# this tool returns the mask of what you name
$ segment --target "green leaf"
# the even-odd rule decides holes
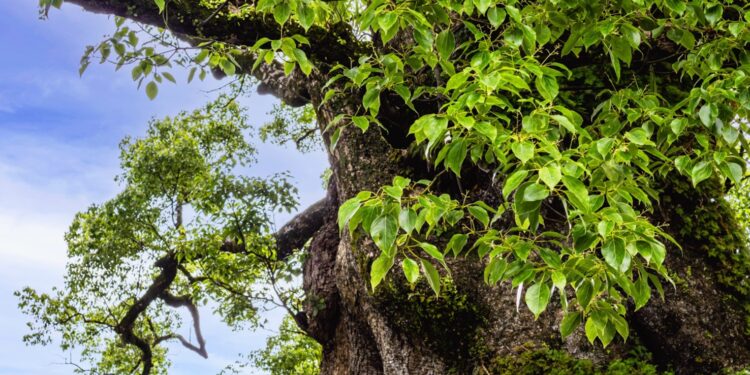
[[[378,25],[382,30],[388,31],[395,26],[398,21],[398,12],[389,12],[381,15],[378,19]]]
[[[591,344],[595,344],[594,343],[599,334],[599,330],[591,316],[586,320],[585,329],[586,336],[588,340]]]
[[[506,5],[505,9],[508,13],[508,14],[511,18],[513,20],[518,23],[522,23],[521,14],[521,12],[515,7],[511,5]]]
[[[511,192],[515,190],[526,178],[528,174],[528,170],[518,170],[511,175],[505,182],[502,191],[503,195],[506,200]]]
[[[277,3],[273,10],[273,16],[275,20],[278,24],[283,25],[288,19],[290,15],[291,11],[290,7],[289,2],[285,1],[281,1]]]
[[[560,115],[551,115],[550,117],[569,131],[574,134],[577,134],[579,131],[579,126],[576,126],[568,117]]]
[[[300,2],[298,6],[297,16],[299,20],[301,26],[307,31],[311,27],[314,22],[315,16],[315,11],[304,2]]]
[[[534,246],[531,242],[527,241],[522,241],[513,245],[513,251],[517,258],[526,261],[532,250]]]
[[[582,320],[582,314],[577,311],[569,312],[565,314],[560,324],[560,328],[561,334],[563,339],[573,333],[577,327],[581,324]]]
[[[443,60],[449,60],[452,53],[455,48],[455,41],[454,36],[451,30],[444,30],[439,33],[436,39],[437,49],[440,56]]]
[[[378,113],[380,106],[380,89],[373,87],[368,87],[363,97],[362,102],[365,108],[369,109],[374,117]]]
[[[532,183],[526,188],[523,196],[523,200],[528,201],[541,201],[549,196],[549,190],[543,185],[536,183]]]
[[[307,58],[305,52],[300,49],[296,48],[293,51],[294,57],[303,73],[307,76],[311,73],[313,66]]]
[[[521,162],[525,164],[526,162],[534,157],[534,144],[530,142],[526,141],[516,142],[511,145],[511,149],[513,153]]]
[[[553,101],[558,94],[559,88],[557,81],[554,77],[546,75],[537,77],[535,82],[535,86],[544,99],[548,101]]]
[[[369,120],[364,116],[355,116],[351,118],[354,125],[361,129],[363,133],[366,132],[369,127]]]
[[[344,227],[349,221],[357,212],[361,206],[361,201],[357,196],[346,201],[339,207],[338,214],[338,219],[339,231],[342,231]]]
[[[147,85],[145,89],[147,96],[150,100],[152,100],[157,96],[158,92],[158,88],[157,84],[153,81],[152,81],[147,84]]]
[[[461,168],[465,159],[467,152],[466,138],[461,138],[451,143],[449,147],[450,147],[444,162],[445,166],[455,174],[459,177],[461,176]]]
[[[452,236],[447,245],[446,248],[452,250],[453,255],[456,256],[460,255],[468,240],[468,235],[461,233],[457,233]]]
[[[629,333],[629,326],[626,320],[621,316],[613,314],[610,318],[610,323],[614,325],[615,328],[620,335],[625,340],[627,340]]]
[[[501,80],[509,83],[516,88],[522,90],[530,90],[530,88],[525,80],[518,76],[518,75],[507,72],[501,72],[499,77],[503,79]]]
[[[619,271],[625,273],[629,269],[631,261],[631,255],[626,251],[624,241],[619,238],[615,238],[604,243],[601,250],[603,256],[605,260],[610,266]]]
[[[554,286],[561,290],[561,293],[565,293],[563,291],[565,287],[567,282],[565,274],[561,271],[557,270],[559,271],[555,271],[551,274],[551,278]]]
[[[157,6],[159,10],[159,13],[161,13],[164,11],[165,7],[165,0],[154,0],[154,2]]]
[[[519,47],[523,42],[523,32],[520,28],[516,27],[511,27],[506,30],[503,34],[505,42],[510,45],[514,47]]]
[[[373,291],[380,284],[387,274],[392,267],[394,262],[394,259],[385,253],[381,253],[379,257],[373,262],[370,274],[371,274],[371,284]]]
[[[688,3],[683,0],[665,0],[665,4],[673,11],[680,15],[684,13],[687,8],[687,4]]]
[[[562,177],[559,165],[556,163],[551,163],[546,165],[541,169],[539,171],[539,177],[550,189],[554,189],[560,181]]]
[[[701,121],[705,126],[709,127],[714,124],[712,112],[710,105],[703,105],[699,111],[699,117]]]
[[[483,135],[488,138],[493,143],[497,137],[497,128],[489,123],[487,122],[478,122],[474,124],[474,128],[479,134]]]
[[[341,134],[341,127],[337,127],[333,132],[330,138],[331,150],[335,150],[337,144]]]
[[[519,187],[516,192],[514,198],[514,209],[516,224],[521,228],[535,231],[539,223],[539,214],[541,206],[541,201],[525,201],[523,198],[525,194],[525,190],[532,184],[530,182],[526,182]]]
[[[578,303],[581,307],[586,308],[590,302],[593,296],[593,288],[592,284],[590,280],[584,279],[576,290],[576,296]]]
[[[698,163],[692,168],[691,175],[693,186],[697,186],[701,182],[707,179],[712,175],[713,171],[712,164],[707,161],[703,161]]]
[[[398,224],[396,218],[390,215],[383,215],[373,221],[370,231],[370,235],[377,246],[385,253],[392,254],[392,250],[394,246],[395,241],[398,230]]]
[[[714,25],[722,18],[724,5],[720,3],[721,4],[716,4],[709,7],[705,10],[705,17],[709,24]]]
[[[611,51],[614,56],[618,59],[624,62],[628,65],[630,64],[632,57],[632,50],[628,41],[624,39],[619,37],[611,38]]]
[[[588,192],[584,184],[579,180],[573,177],[569,176],[563,176],[562,179],[564,185],[568,190],[566,195],[572,204],[577,208],[587,213],[590,209],[590,206]]]
[[[647,303],[651,296],[651,290],[648,284],[647,279],[643,274],[634,284],[633,293],[633,298],[636,305],[635,308],[636,311],[643,307]]]
[[[489,223],[489,216],[487,212],[484,208],[474,205],[472,205],[468,207],[468,211],[469,211],[471,215],[481,222],[484,226],[484,227],[488,227]]]
[[[505,273],[507,269],[507,262],[503,258],[499,257],[494,257],[490,262],[485,269],[484,276],[485,282],[490,285],[494,285],[502,278]]]
[[[418,216],[415,211],[409,208],[402,208],[399,214],[399,225],[408,235],[412,232],[416,226],[417,218]]]
[[[504,10],[497,7],[491,7],[487,13],[487,17],[490,23],[493,28],[498,28],[504,21],[506,17],[506,13]]]
[[[451,77],[446,84],[446,90],[453,90],[462,86],[466,82],[468,78],[470,73],[467,71],[463,71],[456,74]]]
[[[221,58],[219,61],[219,65],[223,72],[228,76],[234,75],[236,70],[236,67],[234,63],[230,60],[226,58]]]
[[[418,280],[419,276],[419,266],[417,262],[410,258],[405,258],[402,262],[402,268],[404,272],[405,276],[407,280],[410,284],[414,284]]]
[[[494,1],[490,0],[473,0],[474,4],[479,12],[481,14],[485,14],[492,3]]]
[[[653,142],[650,141],[648,133],[642,128],[638,128],[633,130],[626,133],[625,137],[633,143],[639,145],[653,145]]]
[[[743,173],[742,167],[738,164],[733,162],[723,162],[719,164],[719,168],[725,176],[729,178],[733,183],[738,184],[742,181]]]
[[[536,283],[526,290],[525,301],[528,307],[537,319],[544,310],[545,310],[550,300],[551,294],[550,287],[545,283]]]
[[[431,244],[423,242],[421,242],[420,244],[419,242],[419,247],[423,249],[427,254],[441,262],[444,260],[444,255],[439,251],[437,247]]]
[[[427,281],[429,285],[435,293],[435,294],[439,296],[441,287],[440,278],[439,274],[435,268],[431,263],[424,259],[420,259],[422,267],[423,273],[425,274]]]
[[[522,120],[522,126],[523,130],[529,133],[538,133],[542,132],[546,130],[548,125],[548,117],[542,115],[536,114],[529,114],[531,115],[524,116]]]
[[[173,83],[176,83],[176,81],[172,74],[171,74],[168,72],[163,72],[162,75],[164,78]]]
[[[639,29],[630,24],[623,24],[621,27],[621,32],[629,43],[632,48],[634,49],[638,48],[641,42],[641,33]]]

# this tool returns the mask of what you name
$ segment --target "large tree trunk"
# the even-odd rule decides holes
[[[516,291],[506,284],[490,287],[482,282],[482,261],[471,257],[452,260],[454,286],[439,298],[432,298],[426,287],[417,288],[421,296],[413,296],[403,276],[398,272],[390,273],[386,282],[373,293],[369,288],[369,264],[379,254],[374,244],[363,236],[355,240],[346,231],[339,237],[333,208],[327,223],[314,240],[305,270],[305,288],[308,294],[326,302],[323,311],[308,309],[309,331],[324,347],[322,374],[487,374],[497,370],[496,364],[513,362],[513,358],[540,350],[557,349],[570,356],[570,360],[587,359],[597,368],[627,357],[636,346],[645,346],[661,369],[671,369],[680,374],[708,373],[750,365],[750,342],[746,333],[747,325],[740,294],[733,291],[722,278],[734,264],[721,260],[744,248],[743,237],[721,197],[721,188],[713,188],[714,193],[698,192],[682,182],[663,183],[661,206],[654,215],[654,219],[667,224],[684,249],[670,248],[667,264],[674,273],[677,286],[665,285],[665,299],[654,297],[644,309],[629,313],[632,337],[626,342],[616,342],[606,349],[588,343],[582,329],[563,341],[559,335],[560,308],[550,308],[537,321],[523,306],[516,311]],[[334,175],[331,188],[339,204],[362,190],[376,190],[397,175],[418,178],[429,170],[423,161],[410,157],[405,150],[392,147],[378,131],[373,129],[364,134],[349,126],[343,132],[336,148],[328,151]],[[320,126],[323,130],[335,114],[347,112],[348,103],[326,103],[319,111]],[[491,198],[498,195],[490,181],[479,181],[473,194]],[[539,373],[545,370],[531,368],[524,373]],[[312,97],[317,108],[320,98]]]

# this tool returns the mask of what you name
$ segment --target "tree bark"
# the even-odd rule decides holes
[[[560,308],[552,306],[537,320],[523,307],[516,309],[516,290],[504,283],[491,288],[482,281],[483,264],[478,259],[458,259],[450,262],[456,289],[440,299],[408,299],[409,287],[398,271],[390,273],[386,282],[373,293],[369,288],[369,265],[379,252],[370,240],[355,239],[345,231],[339,240],[333,214],[327,229],[317,233],[305,273],[305,288],[308,293],[326,296],[326,312],[314,314],[308,310],[313,335],[324,347],[323,374],[414,374],[487,373],[496,359],[518,356],[527,351],[547,348],[558,349],[577,359],[588,359],[596,365],[605,366],[613,360],[627,358],[635,347],[642,345],[652,353],[654,363],[678,374],[700,374],[744,367],[750,365],[750,341],[747,334],[747,313],[742,310],[743,296],[722,284],[720,277],[731,265],[720,262],[704,248],[716,245],[694,234],[706,228],[686,228],[685,216],[708,216],[706,220],[721,220],[706,237],[721,239],[724,252],[738,251],[745,247],[744,238],[722,198],[723,189],[699,192],[678,178],[662,185],[662,204],[653,219],[666,225],[683,247],[669,249],[667,265],[678,280],[676,287],[665,285],[665,299],[654,296],[645,308],[628,314],[632,337],[626,342],[616,341],[605,350],[599,344],[589,345],[582,328],[565,340],[559,335]],[[372,129],[364,134],[354,127],[344,129],[335,149],[328,149],[339,204],[363,190],[374,191],[397,175],[419,178],[426,169],[424,162],[410,157],[405,150],[392,147],[378,131]],[[337,113],[352,113],[347,102],[333,102],[319,107],[318,119],[322,130]],[[488,177],[475,194],[486,197],[499,196]],[[313,94],[313,104],[318,108],[321,98]],[[424,287],[420,291],[424,296],[432,293]]]

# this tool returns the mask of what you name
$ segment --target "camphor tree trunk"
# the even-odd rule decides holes
[[[354,241],[348,232],[337,238],[337,225],[326,225],[316,236],[305,271],[305,289],[311,295],[321,294],[330,309],[317,317],[308,316],[317,329],[310,332],[324,347],[323,374],[403,374],[492,373],[493,363],[499,359],[545,348],[558,349],[577,359],[587,359],[605,368],[610,361],[630,357],[635,346],[642,346],[652,353],[654,365],[683,374],[713,373],[726,368],[741,368],[750,362],[750,341],[747,334],[747,313],[742,306],[747,300],[721,280],[738,264],[726,260],[745,249],[744,236],[723,199],[719,186],[708,192],[694,190],[687,181],[664,182],[661,208],[654,216],[666,225],[682,245],[683,249],[670,248],[667,265],[675,273],[676,286],[664,285],[665,298],[653,298],[645,308],[629,314],[632,333],[627,343],[617,342],[605,350],[598,344],[589,345],[581,326],[577,333],[562,341],[559,334],[560,315],[552,308],[536,320],[525,308],[516,309],[516,290],[506,283],[491,287],[483,282],[481,261],[469,257],[457,259],[451,264],[456,290],[436,300],[413,297],[404,277],[394,271],[386,286],[373,293],[369,288],[369,264],[378,252],[370,240],[364,239]],[[335,189],[339,203],[363,190],[376,190],[396,175],[407,176],[426,167],[424,162],[391,145],[373,130],[366,134],[349,127],[329,155],[334,174],[331,189]],[[476,195],[499,196],[499,187],[480,182]],[[318,113],[321,127],[331,118],[325,108]],[[421,295],[428,295],[429,290],[422,288]],[[338,114],[343,106],[331,110]]]
[[[344,127],[335,147],[331,147],[329,126],[338,114],[355,114],[361,100],[355,95],[323,102],[329,77],[318,71],[306,78],[297,69],[289,76],[263,66],[252,74],[260,81],[259,91],[270,93],[293,105],[311,104],[315,108],[319,129],[323,133],[333,175],[328,190],[325,220],[313,236],[304,270],[304,285],[309,301],[301,327],[323,345],[322,374],[437,374],[544,373],[546,368],[558,368],[564,374],[579,362],[584,369],[605,368],[616,361],[633,357],[633,351],[649,351],[651,363],[681,374],[711,373],[750,365],[750,340],[748,336],[748,296],[743,293],[747,281],[744,237],[723,200],[724,187],[716,183],[699,191],[678,176],[658,184],[661,198],[650,219],[665,226],[683,248],[669,247],[666,264],[674,275],[675,285],[664,284],[664,300],[655,295],[643,309],[627,313],[632,333],[626,343],[618,339],[606,348],[588,342],[582,326],[564,341],[559,332],[560,306],[551,306],[537,319],[523,306],[516,306],[517,291],[505,282],[491,287],[483,282],[484,263],[472,254],[449,260],[453,281],[438,298],[422,282],[412,291],[402,274],[394,269],[373,293],[369,285],[370,264],[379,252],[367,235],[339,232],[335,217],[340,204],[363,190],[375,191],[398,175],[417,180],[437,173],[429,163],[406,147],[406,132],[416,117],[403,103],[382,94],[381,117],[386,129],[372,127],[365,133],[352,126]],[[264,20],[230,21],[178,2],[169,4],[172,31],[187,39],[202,36],[251,46],[259,36],[278,37],[278,30],[263,27]],[[88,10],[120,15],[141,22],[161,25],[163,21],[151,0],[70,0]],[[446,192],[458,191],[489,202],[502,202],[500,190],[505,176],[494,176],[476,169],[457,182],[447,177],[442,183]],[[307,54],[317,61],[346,62],[337,55],[346,54],[336,38],[347,38],[347,27],[341,26],[343,31],[334,37],[325,36],[315,41]]]

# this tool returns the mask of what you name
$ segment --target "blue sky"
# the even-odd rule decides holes
[[[74,214],[92,203],[104,201],[119,190],[112,178],[118,173],[117,144],[125,135],[140,136],[144,131],[148,120],[201,106],[217,94],[208,92],[222,84],[216,81],[188,84],[178,80],[178,85],[162,84],[158,98],[150,102],[136,87],[127,71],[115,72],[112,66],[92,65],[82,78],[78,76],[78,62],[86,45],[95,43],[113,29],[113,20],[107,16],[90,14],[73,5],[64,5],[61,11],[52,11],[49,20],[41,21],[37,18],[36,1],[0,1],[0,11],[4,16],[0,28],[0,206],[0,366],[0,375],[45,374],[71,374],[72,368],[60,364],[69,356],[54,345],[46,347],[27,347],[21,341],[27,318],[17,311],[13,291],[28,285],[43,290],[62,284],[65,261],[64,233]],[[177,346],[172,350],[173,374],[212,374],[237,359],[237,355],[263,346],[268,330],[256,332],[233,332],[225,328],[219,320],[204,312],[204,330],[209,350],[209,359],[205,360]],[[328,162],[322,153],[302,155],[292,149],[258,143],[260,161],[253,169],[252,174],[267,175],[281,171],[291,171],[299,188],[302,208],[323,196],[320,177]],[[272,97],[254,95],[241,99],[250,109],[252,122],[258,127],[268,118],[267,113],[275,102]],[[280,313],[272,313],[268,317],[273,324],[278,321]],[[281,225],[289,216],[280,214],[276,221]]]

